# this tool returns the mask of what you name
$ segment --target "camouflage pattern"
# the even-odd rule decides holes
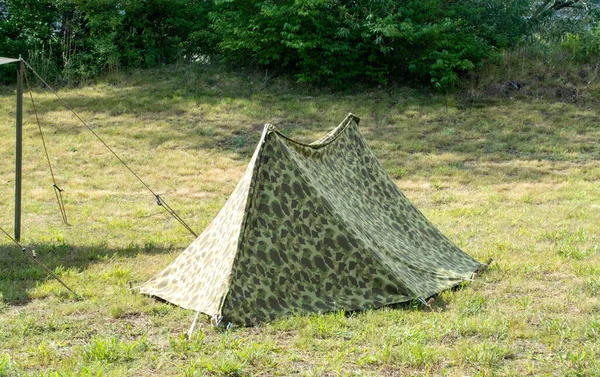
[[[287,315],[338,310],[359,310],[408,301],[418,297],[428,297],[470,278],[482,265],[457,247],[432,225],[410,202],[395,185],[364,140],[358,129],[358,119],[350,114],[340,125],[325,137],[311,144],[305,144],[289,139],[271,126],[266,126],[248,169],[232,195],[213,223],[166,269],[142,287],[141,292],[160,297],[175,304],[211,315],[223,315],[226,321],[249,325]]]

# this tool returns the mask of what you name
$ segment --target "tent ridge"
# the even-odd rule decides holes
[[[320,149],[328,146],[334,143],[340,135],[344,132],[353,119],[358,126],[360,119],[351,113],[349,113],[345,119],[341,123],[325,136],[311,143],[305,143],[291,138],[287,136],[280,131],[275,127],[271,125],[271,132],[276,133],[280,137],[293,144],[299,145],[305,147],[313,149]]]

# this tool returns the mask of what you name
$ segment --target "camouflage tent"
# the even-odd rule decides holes
[[[266,125],[250,163],[236,188],[216,218],[196,240],[167,268],[141,287],[141,292],[162,298],[172,303],[213,316],[222,314],[226,321],[248,325],[290,314],[337,310],[359,310],[428,297],[470,278],[482,265],[457,247],[428,221],[399,190],[378,161],[358,130],[359,119],[350,114],[342,123],[325,137],[311,144],[305,144],[289,139],[272,126]]]

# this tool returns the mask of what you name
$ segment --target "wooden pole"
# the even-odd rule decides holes
[[[20,241],[21,231],[21,203],[22,181],[22,128],[23,106],[23,79],[24,65],[21,59],[19,62],[19,67],[17,71],[17,91],[16,114],[16,150],[15,155],[16,159],[15,200],[15,212],[14,235],[15,240]]]

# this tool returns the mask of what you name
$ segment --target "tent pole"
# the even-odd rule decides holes
[[[21,231],[21,202],[22,180],[22,128],[23,106],[23,79],[24,65],[22,59],[19,62],[19,67],[17,73],[17,92],[16,115],[16,149],[15,153],[16,161],[15,198],[15,212],[14,235],[15,240],[20,241]]]

